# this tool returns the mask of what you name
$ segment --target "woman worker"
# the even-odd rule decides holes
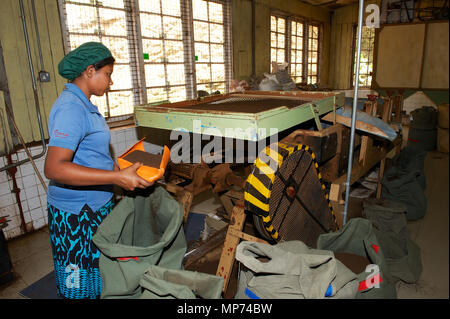
[[[100,253],[91,240],[98,226],[113,208],[113,183],[127,190],[149,187],[153,184],[137,175],[136,171],[143,163],[139,163],[120,171],[111,157],[109,150],[110,136],[109,128],[104,118],[90,101],[91,95],[102,96],[113,84],[111,77],[115,61],[109,49],[97,42],[87,42],[67,54],[58,65],[59,74],[70,81],[53,105],[49,117],[49,142],[44,171],[46,176],[50,181],[47,194],[48,202],[48,221],[58,295],[63,298],[100,298],[102,285],[99,269],[99,259]]]

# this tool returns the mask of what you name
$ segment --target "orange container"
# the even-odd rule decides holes
[[[117,158],[118,165],[120,169],[124,169],[129,167],[133,165],[137,161],[131,162],[123,158],[131,157],[129,155],[135,151],[139,151],[140,157],[144,156],[144,161],[139,161],[144,163],[141,167],[137,169],[136,173],[143,178],[151,182],[157,180],[163,176],[168,163],[170,159],[170,151],[168,147],[164,145],[164,150],[162,155],[155,155],[145,152],[143,141],[146,138],[143,138],[129,149],[123,154]],[[145,163],[145,156],[151,158],[153,162],[159,158],[160,160],[159,167],[147,166]]]

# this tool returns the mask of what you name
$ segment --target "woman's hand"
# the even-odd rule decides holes
[[[150,182],[137,175],[136,171],[143,163],[137,163],[123,170],[119,170],[116,164],[113,171],[96,169],[87,167],[72,163],[73,151],[61,147],[49,146],[45,162],[44,171],[46,177],[59,183],[76,186],[102,185],[111,184],[115,184],[127,190],[133,190],[136,188],[146,188],[154,184],[154,182]]]
[[[127,190],[131,191],[137,188],[146,188],[153,185],[155,182],[150,182],[146,180],[141,177],[136,173],[137,169],[143,165],[142,163],[134,163],[133,165],[125,169],[116,172],[117,176],[117,181],[115,184]]]

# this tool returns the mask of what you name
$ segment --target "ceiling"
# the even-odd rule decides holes
[[[302,2],[315,6],[326,7],[330,9],[335,9],[352,4],[358,2],[358,0],[299,0]]]

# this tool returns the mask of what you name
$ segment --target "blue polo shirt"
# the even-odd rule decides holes
[[[53,105],[49,117],[49,146],[53,146],[71,149],[74,153],[73,163],[87,167],[105,170],[114,170],[114,163],[109,152],[110,136],[110,130],[104,118],[99,112],[97,107],[90,102],[82,91],[74,84],[68,83]],[[54,181],[50,181],[47,194],[48,203],[61,210],[78,215],[85,204],[86,204],[95,212],[109,201],[113,194],[113,185],[75,186],[61,184]]]

